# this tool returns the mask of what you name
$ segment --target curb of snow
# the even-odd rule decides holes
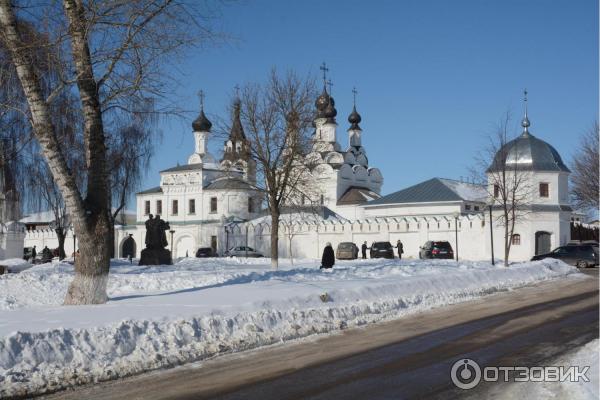
[[[0,397],[13,396],[25,396],[50,392],[77,385],[104,381],[136,374],[147,371],[201,360],[228,352],[236,352],[317,334],[332,332],[400,317],[404,315],[444,305],[457,303],[547,280],[555,279],[576,273],[576,269],[562,263],[549,262],[521,267],[476,271],[464,277],[457,273],[444,276],[443,283],[436,282],[418,295],[404,295],[408,286],[426,282],[427,277],[416,278],[410,282],[369,285],[356,290],[329,290],[330,302],[322,303],[317,299],[296,296],[291,298],[292,302],[278,308],[276,304],[264,303],[266,309],[229,315],[214,313],[189,319],[153,320],[125,320],[111,325],[84,329],[56,329],[43,332],[17,332],[0,339]],[[520,268],[527,269],[527,273],[519,274]],[[497,273],[498,279],[489,279]]]

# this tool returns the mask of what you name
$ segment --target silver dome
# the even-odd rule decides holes
[[[522,171],[530,171],[567,172],[571,172],[563,162],[559,154],[556,149],[546,142],[533,136],[525,129],[523,133],[517,138],[505,144],[496,154],[494,160],[486,172],[496,172],[502,170],[503,161],[505,160],[508,169],[516,169]]]

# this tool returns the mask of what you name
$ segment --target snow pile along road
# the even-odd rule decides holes
[[[513,383],[502,387],[502,393],[497,397],[503,400],[512,400],[528,398],[537,399],[578,400],[596,400],[600,398],[599,381],[599,361],[600,341],[596,339],[583,346],[577,350],[549,363],[555,366],[560,366],[565,368],[574,367],[579,367],[581,371],[588,367],[585,373],[588,383],[583,379],[572,382],[568,379],[561,382],[525,382]]]
[[[341,262],[331,271],[318,271],[318,262],[307,259],[271,272],[269,259],[255,260],[218,259],[187,259],[173,266],[141,267],[117,261],[112,269],[109,284],[110,301],[106,305],[67,307],[60,306],[72,274],[72,266],[65,264],[36,266],[21,273],[0,276],[0,397],[44,392],[79,384],[114,378],[202,359],[222,353],[242,350],[398,317],[410,313],[464,301],[546,280],[564,277],[582,278],[576,269],[556,260],[547,260],[512,265],[508,268],[483,263],[446,261],[372,260]],[[319,298],[324,292],[329,296],[325,303]]]

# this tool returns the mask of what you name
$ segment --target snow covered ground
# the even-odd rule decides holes
[[[600,398],[599,385],[599,349],[600,341],[596,339],[572,353],[566,355],[550,363],[553,366],[561,366],[567,368],[573,366],[582,368],[586,366],[590,367],[586,375],[590,382],[581,381],[577,382],[566,381],[564,382],[525,382],[513,383],[503,388],[503,393],[499,398],[503,400],[510,400],[527,398],[536,399],[577,400],[596,400]]]
[[[17,273],[25,270],[33,266],[32,265],[32,264],[25,260],[18,258],[14,258],[10,259],[1,260],[0,265],[8,267],[9,274],[10,273]]]
[[[550,279],[563,278],[584,279],[576,269],[556,260],[547,260],[513,265],[509,268],[474,262],[401,260],[358,260],[338,263],[333,270],[320,271],[316,260],[283,262],[279,271],[270,270],[270,259],[195,259],[189,258],[170,266],[141,267],[124,261],[114,261],[109,280],[109,303],[99,306],[60,306],[73,273],[73,267],[66,263],[37,265],[20,273],[0,276],[0,396],[43,392],[73,385],[110,379],[162,367],[198,360],[227,352],[237,351],[389,319],[431,308],[464,301]]]

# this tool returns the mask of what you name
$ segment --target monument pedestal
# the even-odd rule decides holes
[[[141,256],[138,265],[171,265],[172,261],[171,252],[168,250],[163,248],[159,249],[152,249],[146,248],[141,251]]]

